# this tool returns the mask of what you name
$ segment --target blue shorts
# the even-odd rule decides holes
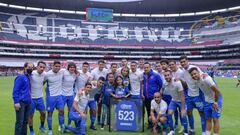
[[[164,94],[162,98],[167,104],[168,106],[170,104],[172,97],[170,95],[166,95]]]
[[[74,99],[74,97],[72,96],[62,96],[62,98],[64,106],[65,106],[66,103],[68,107],[70,109],[72,106]]]
[[[40,98],[32,99],[31,106],[31,110],[30,114],[34,114],[35,110],[35,109],[39,111],[45,112],[45,106],[43,98],[42,97]]]
[[[168,107],[168,110],[172,110],[177,111],[177,108],[180,108],[181,111],[182,107],[182,103],[180,102],[175,101],[171,101]]]
[[[213,106],[213,103],[211,103],[205,102],[204,105],[204,113],[207,119],[208,118],[218,118],[216,119],[220,118],[221,114],[222,106],[222,95],[220,95],[218,100],[218,104],[219,110],[217,111],[214,110],[212,106]]]
[[[63,111],[64,107],[63,100],[62,101],[62,96],[47,96],[46,101],[46,105],[48,113],[49,112],[53,112],[55,107],[57,109],[62,109]]]
[[[201,95],[194,97],[187,96],[189,97],[186,99],[187,110],[190,111],[188,110],[193,110],[195,107],[199,112],[203,112],[204,110],[204,104],[203,106],[204,102],[204,101]]]
[[[90,100],[89,102],[88,100],[88,105],[90,109],[96,110],[97,107],[96,106],[97,104],[95,100]]]

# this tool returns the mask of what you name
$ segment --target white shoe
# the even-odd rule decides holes
[[[166,135],[174,135],[174,131],[172,130]]]
[[[48,135],[52,135],[52,130],[49,130],[48,133]]]
[[[188,133],[184,133],[184,135],[188,135]]]

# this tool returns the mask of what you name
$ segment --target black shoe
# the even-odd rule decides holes
[[[96,130],[98,129],[93,125],[89,127],[91,128],[89,129]]]

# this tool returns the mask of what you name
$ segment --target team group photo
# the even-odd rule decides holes
[[[240,0],[210,0],[206,1],[198,0],[103,0],[36,0],[32,1],[24,0],[0,0],[0,112],[0,135],[140,135],[240,135],[240,119],[239,115],[240,83]]]

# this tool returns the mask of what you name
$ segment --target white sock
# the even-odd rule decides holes
[[[206,131],[206,135],[211,135],[211,131]]]

